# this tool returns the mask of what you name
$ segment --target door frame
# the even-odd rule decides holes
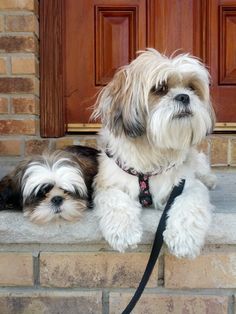
[[[64,41],[64,14],[65,10],[64,5],[64,0],[44,0],[39,1],[40,27],[40,105],[40,135],[43,137],[61,137],[65,135],[66,130],[65,121],[65,113],[64,88],[64,80],[63,76],[64,72],[63,56],[64,54],[63,47]]]

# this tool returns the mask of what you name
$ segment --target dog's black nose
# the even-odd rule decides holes
[[[178,94],[174,99],[177,101],[181,102],[185,105],[188,105],[190,101],[190,99],[189,95],[185,94]]]
[[[59,196],[54,196],[51,200],[51,201],[53,204],[58,206],[62,204],[63,200],[63,197]]]

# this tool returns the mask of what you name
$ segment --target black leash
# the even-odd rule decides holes
[[[185,182],[184,178],[178,186],[174,186],[161,217],[158,225],[150,256],[145,270],[142,278],[136,291],[131,300],[125,309],[122,313],[123,314],[128,314],[132,311],[142,294],[149,279],[155,265],[161,249],[163,242],[163,233],[166,227],[167,214],[175,199],[175,198],[181,194],[184,188]]]

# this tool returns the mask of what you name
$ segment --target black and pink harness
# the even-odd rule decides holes
[[[166,172],[175,166],[174,164],[165,169],[162,168],[158,171],[143,173],[137,171],[133,168],[124,168],[122,165],[121,161],[118,159],[114,159],[112,155],[107,151],[106,150],[106,155],[110,158],[112,158],[115,162],[122,170],[131,175],[136,176],[138,177],[138,181],[140,190],[139,195],[139,201],[143,208],[144,207],[148,207],[152,205],[153,204],[152,197],[149,187],[149,178],[153,176],[161,174],[164,172]]]

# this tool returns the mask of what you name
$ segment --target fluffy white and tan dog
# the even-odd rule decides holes
[[[211,206],[207,186],[212,188],[215,184],[215,176],[211,173],[205,155],[197,153],[194,147],[202,141],[214,128],[214,113],[211,105],[209,91],[209,73],[199,60],[187,54],[178,55],[169,58],[152,49],[147,49],[128,65],[120,69],[115,75],[112,81],[101,91],[93,114],[94,118],[101,118],[103,126],[100,135],[102,152],[99,158],[99,170],[94,182],[95,192],[94,196],[95,212],[99,219],[100,227],[104,237],[115,250],[123,251],[129,247],[134,247],[140,242],[142,235],[142,226],[141,215],[142,207],[152,205],[158,209],[163,209],[174,185],[178,185],[181,179],[186,179],[184,191],[175,201],[169,212],[166,229],[164,233],[164,240],[171,252],[179,257],[196,257],[204,243],[204,239],[211,221]]]

